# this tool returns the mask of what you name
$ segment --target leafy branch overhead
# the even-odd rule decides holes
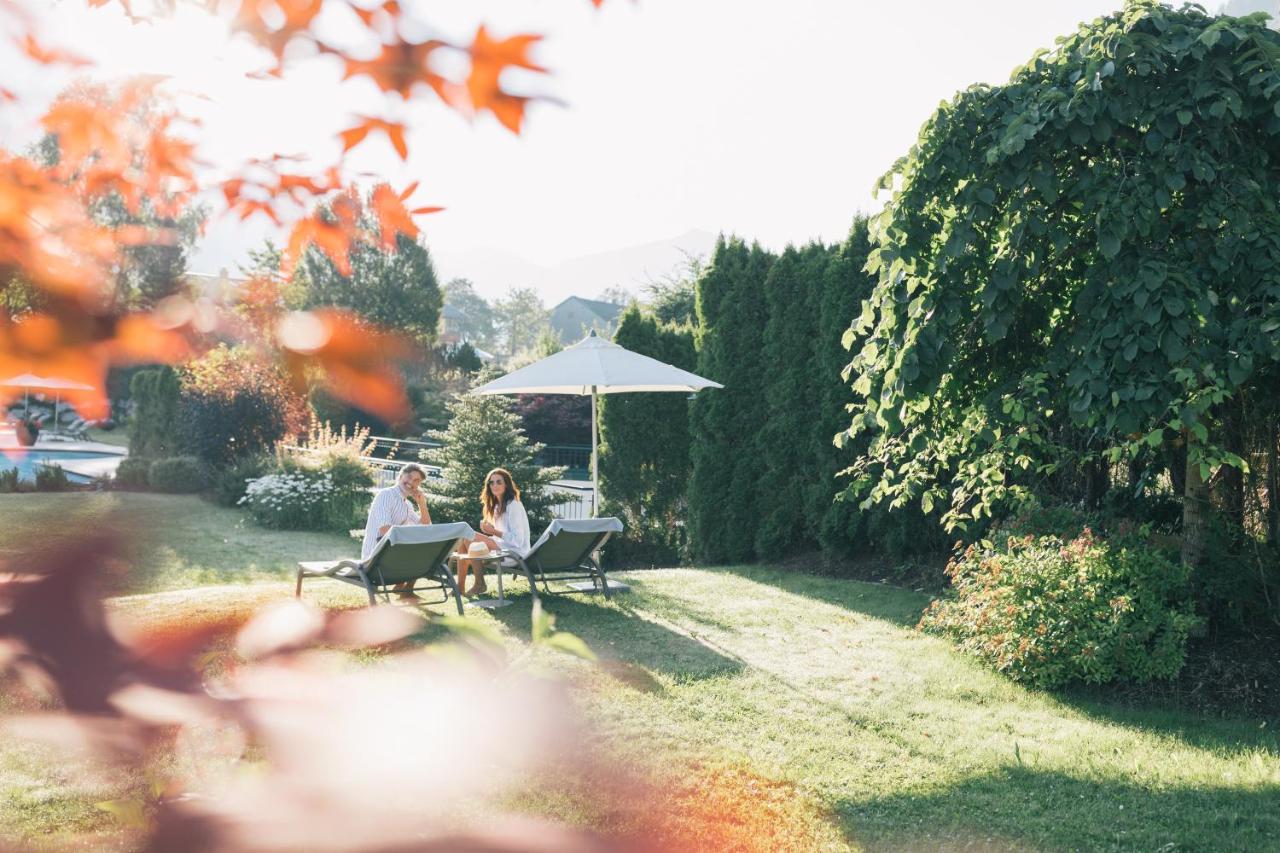
[[[1194,471],[1207,480],[1220,465],[1245,465],[1223,445],[1217,426],[1223,404],[1271,376],[1280,360],[1280,36],[1265,26],[1265,16],[1211,17],[1195,5],[1173,10],[1151,0],[1130,0],[1121,12],[1083,25],[1051,51],[1038,53],[1003,86],[974,86],[941,107],[926,123],[915,146],[880,182],[893,196],[872,226],[874,247],[867,266],[879,283],[844,342],[855,352],[846,372],[866,404],[842,438],[872,434],[871,453],[854,468],[855,490],[873,500],[921,500],[926,510],[942,505],[952,526],[989,514],[994,506],[1026,495],[1028,485],[1063,462],[1070,433],[1075,454],[1114,461],[1175,443],[1186,443]]]
[[[234,317],[176,294],[151,311],[133,311],[109,297],[112,273],[126,247],[172,244],[180,238],[170,227],[142,227],[136,220],[145,203],[154,218],[179,220],[200,192],[216,188],[222,215],[245,219],[258,216],[291,229],[283,262],[286,269],[313,245],[347,275],[352,252],[368,239],[369,230],[358,226],[362,211],[349,201],[360,195],[346,169],[346,154],[375,136],[384,137],[404,160],[413,143],[403,113],[412,104],[434,99],[470,118],[488,112],[510,131],[519,134],[528,104],[542,96],[513,88],[512,75],[545,75],[532,54],[541,36],[533,34],[496,35],[482,24],[470,40],[414,39],[428,25],[393,0],[370,6],[346,0],[250,0],[213,4],[191,0],[90,0],[91,7],[119,6],[137,25],[174,12],[183,1],[223,17],[234,34],[263,51],[265,76],[283,77],[300,61],[339,61],[346,79],[369,78],[382,96],[338,136],[343,154],[315,169],[281,152],[245,162],[211,188],[201,183],[200,126],[179,114],[167,102],[161,81],[152,77],[118,86],[81,88],[58,99],[44,112],[42,124],[57,148],[48,165],[0,151],[0,282],[19,282],[48,297],[24,317],[0,317],[0,370],[48,372],[102,388],[108,366],[131,360],[172,360],[186,357],[206,335],[257,339],[264,348],[286,352],[293,374],[318,373],[337,397],[376,406],[381,417],[400,415],[405,402],[388,375],[367,370],[374,342],[333,345],[332,337],[347,328],[340,312],[245,326]],[[0,20],[13,34],[27,68],[13,69],[16,80],[46,67],[87,68],[92,63],[48,41],[29,5],[17,2],[0,5]],[[382,248],[419,237],[417,218],[442,208],[413,200],[417,182],[404,188],[377,187],[368,206]],[[321,19],[347,22],[347,33],[378,46],[370,53],[329,43],[322,35]],[[92,211],[105,200],[115,199],[132,217],[104,223]],[[76,400],[87,415],[105,414],[104,392],[94,391]],[[5,87],[0,102],[30,106],[23,91]],[[318,330],[297,347],[299,328]]]

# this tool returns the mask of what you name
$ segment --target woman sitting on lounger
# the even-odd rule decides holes
[[[487,476],[481,496],[483,515],[480,533],[471,542],[483,542],[492,550],[506,550],[524,554],[530,548],[530,530],[527,514],[520,500],[520,493],[509,471],[503,468],[494,468]],[[458,559],[457,582],[459,590],[464,590],[468,571],[475,570],[475,585],[465,594],[478,596],[487,590],[482,563],[478,561]],[[459,553],[466,553],[470,542],[459,544]]]

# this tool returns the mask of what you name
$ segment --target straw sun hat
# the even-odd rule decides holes
[[[491,553],[489,547],[485,542],[479,541],[469,543],[467,552],[468,556],[487,556]]]

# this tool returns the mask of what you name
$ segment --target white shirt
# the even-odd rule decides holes
[[[421,517],[417,509],[402,494],[397,484],[377,492],[372,503],[369,513],[362,545],[361,559],[367,559],[374,551],[380,539],[379,530],[384,526],[391,526],[420,523]]]
[[[504,513],[496,517],[492,522],[499,534],[495,537],[501,549],[519,553],[522,557],[526,556],[530,548],[530,528],[527,514],[520,500],[512,500],[506,507]]]

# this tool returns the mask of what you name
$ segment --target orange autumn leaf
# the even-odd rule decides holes
[[[434,51],[450,45],[438,40],[430,40],[422,43],[399,42],[383,45],[379,56],[373,60],[346,59],[343,80],[358,76],[369,76],[382,92],[394,92],[409,100],[413,89],[419,82],[428,85],[444,100],[450,99],[448,82],[444,77],[428,68],[429,58]]]
[[[323,6],[323,0],[242,0],[232,23],[233,28],[244,33],[270,51],[277,59],[277,72],[286,47],[296,37],[309,34],[311,25]]]
[[[318,371],[328,391],[338,398],[392,422],[401,421],[409,412],[402,378],[394,363],[412,356],[413,348],[398,336],[372,326],[350,313],[335,309],[320,309],[306,312],[293,312],[280,321],[277,332],[288,372],[299,387],[304,387],[309,372]]]
[[[402,124],[374,117],[360,117],[361,121],[358,125],[340,132],[339,136],[342,140],[344,153],[350,150],[364,140],[370,132],[377,130],[385,134],[402,160],[407,160],[408,150],[405,138],[406,127]]]
[[[468,50],[471,58],[471,70],[465,83],[472,107],[477,111],[490,110],[506,128],[518,133],[528,99],[505,92],[500,86],[500,77],[507,68],[515,67],[545,74],[546,69],[532,61],[528,52],[542,37],[537,35],[523,34],[500,40],[492,38],[482,24],[478,29],[472,45]]]
[[[54,103],[42,119],[42,124],[46,131],[57,136],[61,161],[57,172],[63,175],[72,175],[86,161],[93,157],[95,168],[101,171],[121,171],[130,164],[130,152],[117,114],[103,106],[89,101],[65,98]]]
[[[31,33],[27,33],[24,37],[15,41],[25,54],[36,62],[44,65],[61,64],[76,67],[82,67],[92,64],[88,59],[67,51],[45,47]]]
[[[290,235],[284,254],[283,272],[287,276],[291,275],[293,270],[307,248],[313,244],[332,261],[342,275],[350,275],[351,269],[349,257],[351,239],[348,231],[338,225],[327,222],[317,216],[310,216],[296,223]]]
[[[380,243],[383,247],[389,250],[395,248],[397,234],[402,234],[411,239],[416,238],[419,233],[419,229],[401,199],[388,184],[380,184],[372,191],[371,202],[372,210],[378,222]]]

